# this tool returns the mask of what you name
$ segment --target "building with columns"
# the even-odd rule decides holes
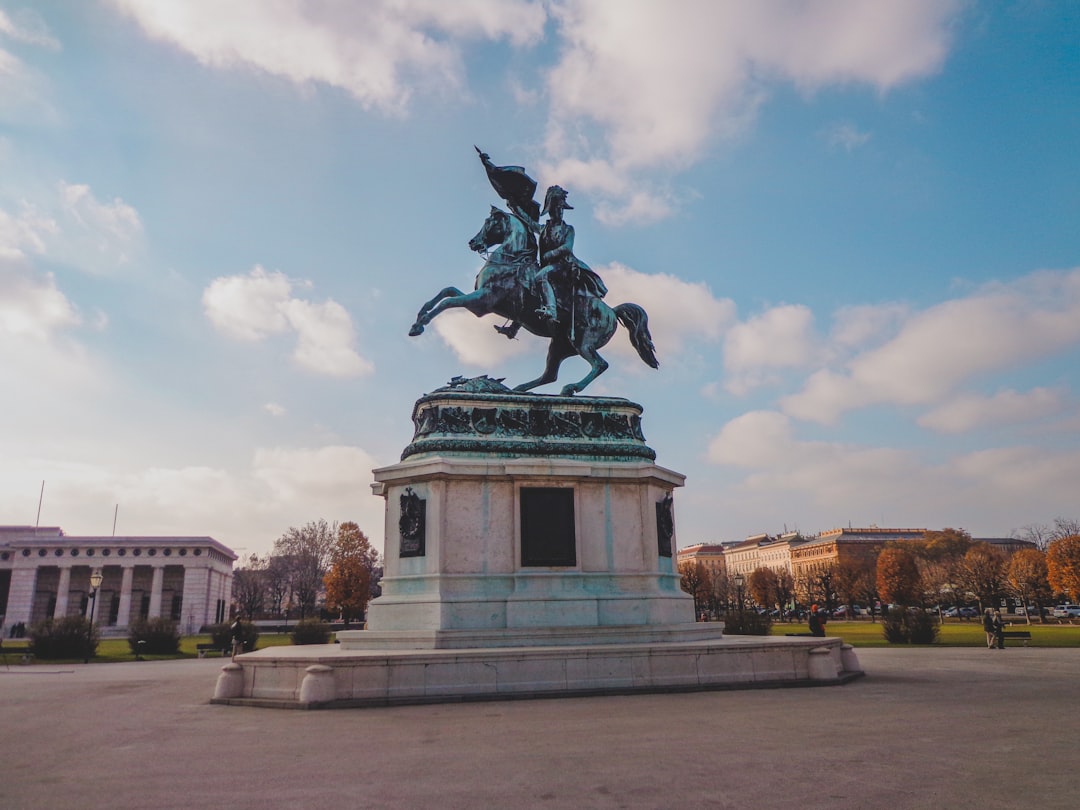
[[[106,634],[122,634],[135,619],[162,617],[177,621],[183,634],[197,633],[200,627],[227,619],[232,591],[232,566],[238,555],[211,537],[69,537],[56,527],[0,526],[0,623],[6,636],[11,626],[20,622],[28,626],[49,618],[86,615],[92,601],[94,623]],[[97,568],[104,578],[95,600],[90,600],[90,575]]]

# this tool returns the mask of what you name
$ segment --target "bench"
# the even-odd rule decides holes
[[[1032,637],[1030,631],[1005,631],[1002,633],[1003,639],[1010,639],[1021,640],[1024,642],[1024,646],[1027,647]]]
[[[196,647],[199,659],[203,659],[208,652],[219,652],[223,657],[231,654],[231,650],[227,649],[223,649],[212,643],[198,643]]]

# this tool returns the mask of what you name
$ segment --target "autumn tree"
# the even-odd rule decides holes
[[[977,542],[972,545],[965,554],[957,572],[962,586],[968,592],[975,595],[978,600],[981,611],[996,604],[997,600],[1005,593],[1005,577],[1006,559],[1004,554],[998,549],[985,542]]]
[[[746,586],[749,594],[755,603],[763,607],[771,607],[777,603],[777,579],[776,574],[772,569],[765,567],[760,567],[753,570],[747,579]]]
[[[324,578],[327,608],[339,610],[347,627],[351,619],[363,620],[366,612],[379,562],[379,554],[370,544],[369,540],[356,523],[351,521],[340,524],[335,545],[332,551],[330,567]]]
[[[289,589],[302,618],[315,613],[320,590],[323,584],[323,579],[329,567],[339,528],[320,519],[309,523],[299,529],[292,527],[275,542],[274,554],[283,560],[288,576]]]
[[[963,530],[948,528],[939,531],[927,531],[915,546],[924,596],[927,602],[940,607],[942,602],[951,602],[958,605],[964,600],[966,589],[962,568],[965,556],[974,543],[969,533]]]
[[[776,573],[776,597],[782,612],[782,615],[786,617],[785,607],[793,602],[795,595],[795,583],[794,578],[791,572],[785,569],[782,569]]]
[[[1046,556],[1049,584],[1055,592],[1067,594],[1075,601],[1080,601],[1080,533],[1053,540],[1048,546]]]
[[[1027,623],[1031,623],[1030,611],[1026,609],[1031,603],[1035,605],[1041,621],[1045,622],[1042,610],[1043,606],[1050,603],[1053,596],[1048,580],[1048,567],[1045,553],[1036,549],[1021,549],[1012,555],[1006,568],[1006,580],[1008,589],[1025,607]]]
[[[897,544],[891,544],[885,546],[879,554],[876,567],[876,585],[882,601],[903,605],[911,605],[916,602],[921,589],[920,576],[914,553],[907,547]]]
[[[846,557],[838,562],[834,569],[833,584],[839,599],[847,606],[852,616],[855,603],[871,604],[877,597],[876,578],[876,562],[873,558],[859,557]]]
[[[688,561],[679,564],[680,582],[681,589],[692,596],[694,600],[695,615],[699,615],[703,610],[712,590],[711,576],[709,570],[699,561]]]

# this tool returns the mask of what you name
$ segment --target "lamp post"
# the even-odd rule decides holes
[[[88,663],[92,644],[93,623],[97,592],[101,585],[103,580],[103,576],[100,569],[94,569],[90,576],[90,584],[91,588],[90,597],[87,645],[84,658],[84,663]]]
[[[743,611],[743,587],[745,583],[745,576],[740,572],[735,574],[733,580],[737,590],[738,605],[740,616]]]

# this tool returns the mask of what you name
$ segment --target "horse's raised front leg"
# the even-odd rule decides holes
[[[574,349],[565,342],[556,339],[550,343],[544,372],[539,378],[514,387],[513,391],[524,392],[542,385],[554,382],[558,376],[558,372],[562,362],[576,353]]]
[[[411,338],[423,333],[423,327],[428,325],[441,312],[458,307],[463,307],[476,315],[482,315],[486,313],[485,302],[485,291],[476,288],[472,293],[463,293],[456,287],[446,287],[442,292],[423,305],[416,317],[416,321],[407,332]]]
[[[561,396],[570,396],[583,390],[601,374],[607,370],[609,365],[597,352],[592,346],[582,346],[579,353],[591,366],[590,373],[580,381],[566,385],[561,391]]]

